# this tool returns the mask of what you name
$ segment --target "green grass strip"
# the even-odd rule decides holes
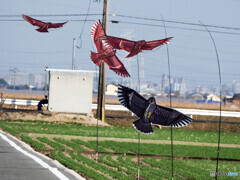
[[[78,144],[68,141],[62,138],[53,138],[55,141],[61,144],[67,145],[68,146],[77,151],[88,151],[86,149],[82,147]]]
[[[95,151],[97,151],[97,145],[96,141],[90,141],[86,142],[79,139],[72,139],[71,141],[79,145],[83,145]],[[101,141],[98,145],[98,151],[101,152],[110,152],[107,150],[103,147],[102,148]]]
[[[20,136],[21,138],[21,140],[29,144],[33,147],[35,148],[33,149],[41,149],[46,150],[47,148],[45,145],[39,142],[32,139],[31,137],[22,135]]]
[[[174,145],[174,156],[195,157],[199,157],[216,158],[216,153],[217,147],[200,146],[184,145]],[[128,142],[105,141],[104,141],[102,141],[101,144],[102,147],[106,147],[113,150],[114,152],[121,153],[126,153],[131,152],[135,154],[139,153],[138,152],[138,143]],[[171,155],[171,145],[167,144],[155,144],[141,143],[141,154],[152,155]],[[220,158],[236,159],[240,159],[240,157],[239,148],[233,148],[221,147],[220,152]]]
[[[37,121],[20,121],[14,120],[8,121],[4,120],[0,120],[0,124],[8,124],[12,126],[16,126],[17,131],[23,133],[27,132],[31,133],[54,134],[71,135],[92,137],[96,136],[96,126],[84,126],[79,124],[71,123],[56,124],[47,122]],[[217,131],[213,132],[210,132],[194,130],[174,129],[173,133],[174,141],[183,141],[198,142],[217,143],[218,133]],[[137,131],[133,128],[123,127],[99,127],[99,137],[110,137],[123,138],[138,139],[138,135]],[[165,128],[161,129],[154,128],[154,133],[150,135],[141,134],[141,139],[158,140],[170,140],[170,128]],[[226,144],[240,144],[239,137],[240,139],[240,133],[221,133],[221,143]],[[18,128],[22,126],[22,130]]]
[[[140,177],[142,177],[148,179],[155,179],[164,178],[168,178],[168,173],[166,173],[162,171],[158,171],[154,169],[143,164],[140,164]],[[133,167],[137,170],[135,170],[136,174],[138,170],[138,163],[133,161],[132,158],[134,157],[130,156],[126,156],[126,157],[127,158],[123,159],[124,156],[119,156],[118,159],[118,161],[124,164],[125,164],[125,166],[129,167]]]
[[[50,140],[46,137],[37,137],[38,140],[49,145],[55,149],[60,150],[67,150],[67,148],[61,144],[58,143]]]
[[[106,180],[109,179],[105,176],[95,171],[80,163],[70,158],[65,155],[60,151],[59,152],[53,151],[51,151],[51,156],[55,159],[59,161],[59,162],[67,167],[68,167],[85,176],[86,177],[94,179],[102,180]]]
[[[79,153],[76,155],[72,153],[70,153],[70,154],[72,158],[77,160],[83,163],[85,163],[89,166],[104,173],[105,174],[107,174],[112,177],[116,179],[122,179],[126,180],[130,179],[128,180],[134,179],[134,178],[127,176],[119,172],[112,169],[108,168],[105,166],[99,163],[98,163],[95,161],[89,159]]]

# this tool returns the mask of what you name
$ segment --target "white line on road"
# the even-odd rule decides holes
[[[13,147],[17,150],[24,154],[25,155],[31,158],[43,167],[50,170],[50,171],[60,179],[63,180],[70,180],[56,168],[54,168],[50,166],[39,158],[24,150],[20,147],[18,146],[12,141],[4,135],[1,133],[0,132],[0,136],[6,141]]]

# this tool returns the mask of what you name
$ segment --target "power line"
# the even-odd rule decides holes
[[[80,47],[82,46],[82,39],[81,39],[84,29],[87,19],[87,17],[88,17],[91,5],[91,1],[93,0],[89,0],[89,2],[86,16],[85,17],[85,18],[82,29],[80,33],[79,38],[81,40]]]
[[[74,22],[74,21],[78,22],[76,21],[80,22],[84,21],[84,22],[88,21],[86,22],[94,22],[97,20],[76,20],[78,19],[74,20],[69,20],[63,19],[65,20],[61,19],[57,19],[57,20],[50,20],[52,21],[69,21]],[[24,21],[26,20],[21,20],[20,18],[19,20],[13,19],[15,20],[7,19],[0,19],[0,22],[19,22]],[[43,21],[51,21],[49,20],[48,20],[40,19]]]
[[[86,13],[88,14],[29,14],[29,16],[33,16],[44,17],[55,17],[53,16],[57,17],[72,16],[94,16],[103,15],[101,14],[92,14]],[[22,15],[0,15],[0,18],[11,17],[22,17]]]
[[[112,23],[121,23],[130,24],[139,25],[148,26],[163,27],[163,25],[159,25],[146,23],[141,23],[133,22],[123,21],[111,20]],[[167,28],[178,29],[189,30],[196,31],[205,32],[205,31],[201,29],[191,28],[187,28],[172,26],[166,26]],[[227,32],[223,31],[210,31],[213,33],[229,34],[236,35],[240,35],[240,33]]]
[[[133,16],[123,15],[119,15],[115,14],[111,16],[116,16],[130,18],[145,20],[155,21],[159,21],[163,22],[163,20],[161,19],[157,19],[142,17]],[[202,26],[201,24],[197,23],[193,23],[181,21],[177,21],[165,20],[165,22],[172,23],[183,24],[187,25]],[[221,26],[213,25],[205,25],[208,27],[221,28],[225,29],[240,30],[240,28],[234,27]]]
[[[85,17],[84,23],[82,29],[82,30],[79,37],[81,39],[82,34],[85,26],[85,24],[87,20],[87,18],[89,15],[90,8],[91,4],[91,0],[89,0],[89,3],[86,16]]]
[[[77,16],[75,17],[84,16],[102,16],[102,14],[98,13],[94,13],[90,14],[88,13],[86,14],[29,14],[29,16],[47,17],[62,17]],[[133,19],[137,19],[149,21],[157,21],[161,22],[164,20],[160,19],[158,19],[143,17],[133,16],[127,15],[115,14],[111,16],[114,17],[120,17]],[[187,22],[181,21],[165,20],[165,22],[179,24],[196,26],[200,26],[201,27],[202,25],[198,23]],[[218,28],[222,29],[235,30],[240,30],[240,28],[236,27],[220,26],[216,25],[212,25],[208,24],[207,27]],[[0,15],[0,18],[13,17],[20,17],[23,15]],[[138,24],[154,26],[153,24],[135,23]],[[114,20],[111,21],[117,23],[120,21]],[[160,26],[163,27],[161,25],[156,25],[155,26]],[[126,23],[130,23],[132,22],[124,22]],[[134,23],[132,21],[133,25]],[[211,32],[213,32],[212,30]]]

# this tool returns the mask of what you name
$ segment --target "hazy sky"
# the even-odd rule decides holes
[[[233,80],[240,82],[240,49],[240,27],[239,23],[240,11],[240,1],[236,0],[183,0],[179,1],[169,0],[151,0],[147,1],[143,0],[109,0],[109,20],[119,20],[118,24],[109,23],[108,28],[108,35],[123,37],[128,31],[135,40],[153,40],[165,38],[165,34],[163,26],[162,17],[164,17],[168,36],[174,37],[169,46],[171,69],[172,77],[183,77],[188,85],[218,86],[218,73],[216,57],[214,47],[209,35],[202,26],[197,25],[200,19],[204,24],[223,27],[222,28],[212,27],[208,27],[214,37],[220,60],[223,84],[231,85]],[[72,16],[78,14],[86,14],[90,0],[3,0],[0,9],[0,76],[12,74],[8,70],[16,67],[22,72],[44,74],[45,67],[71,69],[72,65],[72,60],[73,38],[78,38],[83,28],[83,21],[76,20],[84,20],[86,16]],[[145,81],[153,81],[160,84],[162,74],[168,74],[167,61],[167,52],[166,45],[151,52],[147,52],[139,54],[139,59],[144,58]],[[77,41],[78,46],[81,45],[81,49],[76,49],[76,65],[77,69],[88,70],[95,70],[97,69],[90,59],[90,51],[95,51],[90,34],[90,29],[95,21],[99,19],[102,20],[102,15],[88,15],[81,40]],[[22,20],[21,14],[31,15],[35,18],[44,21],[58,22],[69,21],[62,29],[52,30],[48,33],[40,33],[34,30],[37,28]],[[131,62],[131,67],[127,66],[133,82],[137,82],[137,68],[136,57],[124,61]],[[97,2],[91,1],[89,14],[102,14],[103,2]],[[107,70],[107,77],[121,79],[114,72]],[[118,51],[118,55],[119,59],[124,60],[125,53]],[[54,15],[52,16],[33,16],[35,15]],[[55,16],[57,15],[69,15],[67,16]]]

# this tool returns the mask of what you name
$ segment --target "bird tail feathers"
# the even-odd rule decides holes
[[[152,134],[153,132],[153,130],[150,123],[147,124],[142,121],[144,120],[139,119],[135,121],[134,120],[133,125],[139,132],[147,134]]]

